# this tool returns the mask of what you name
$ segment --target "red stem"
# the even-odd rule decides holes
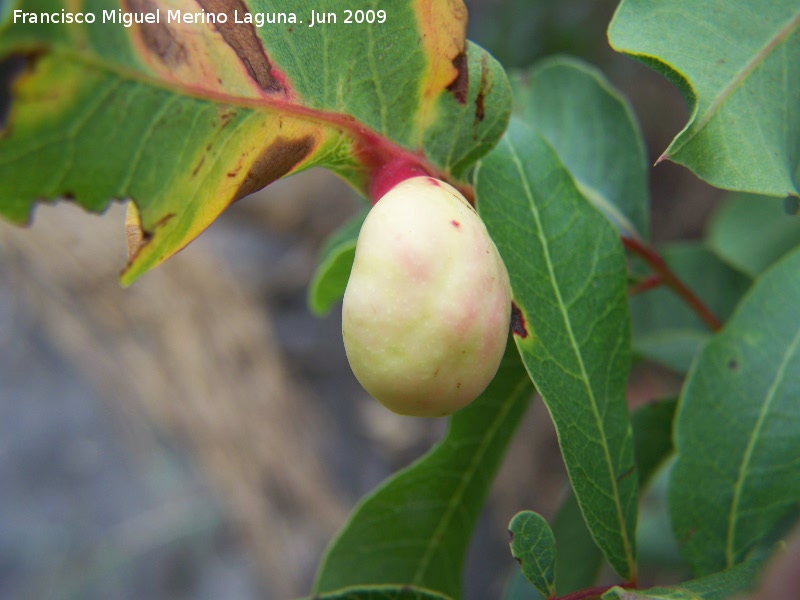
[[[627,291],[629,296],[633,296],[665,284],[659,275],[652,275],[630,286]]]
[[[672,271],[660,255],[654,250],[641,241],[622,235],[623,246],[630,251],[642,258],[653,270],[660,280],[682,298],[707,325],[711,330],[715,332],[721,329],[722,325],[720,321],[694,292],[685,285]]]
[[[475,203],[473,187],[455,180],[446,172],[442,171],[427,159],[422,150],[413,151],[399,145],[347,114],[332,112],[304,106],[298,103],[294,93],[285,83],[285,75],[279,73],[278,81],[284,86],[281,94],[275,95],[266,92],[259,96],[236,96],[202,86],[202,82],[194,83],[158,80],[158,85],[176,90],[181,94],[213,101],[220,104],[256,110],[262,110],[312,123],[317,123],[351,137],[354,144],[354,153],[364,169],[364,192],[371,195],[370,199],[373,204],[380,198],[371,194],[383,188],[374,189],[372,181],[384,165],[391,163],[402,164],[410,173],[427,174],[448,183],[460,191],[471,204]],[[148,81],[150,77],[137,70],[130,70],[126,75],[135,81]],[[81,59],[98,65],[103,69],[109,68],[104,61],[81,55]],[[34,52],[40,49],[34,44],[28,51]]]

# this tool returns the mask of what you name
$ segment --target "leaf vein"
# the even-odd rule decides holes
[[[722,105],[745,80],[762,64],[772,51],[782,43],[800,24],[800,12],[798,12],[771,38],[767,42],[721,91],[715,98],[712,103],[697,123],[696,131],[702,130],[715,115]]]
[[[412,581],[412,585],[418,585],[422,583],[425,572],[428,568],[436,548],[444,537],[443,535],[449,523],[456,511],[463,507],[461,500],[464,495],[469,484],[475,475],[484,456],[508,413],[516,403],[516,398],[526,390],[528,386],[527,377],[523,377],[509,396],[509,400],[505,402],[501,410],[496,412],[494,420],[487,429],[487,433],[481,438],[480,446],[475,452],[468,466],[461,475],[461,482],[447,503],[447,508],[443,513],[440,520],[431,536],[427,541],[425,551],[419,562],[418,566]]]
[[[739,507],[746,479],[749,473],[750,465],[753,455],[768,413],[777,396],[778,387],[783,380],[789,363],[794,354],[800,349],[800,328],[798,330],[788,347],[769,387],[752,432],[750,434],[734,488],[734,492],[728,519],[728,524],[726,544],[726,562],[728,567],[734,566],[735,561],[734,550],[736,529],[739,518]]]
[[[603,450],[611,490],[610,495],[615,508],[620,532],[628,563],[634,571],[631,546],[621,505],[614,466],[609,451],[608,443],[595,396],[589,380],[582,354],[578,348],[570,317],[565,310],[557,275],[554,271],[548,240],[544,237],[541,216],[533,200],[533,195],[526,176],[524,168],[513,144],[507,142],[512,159],[516,168],[525,193],[532,216],[536,222],[537,236],[541,244],[552,286],[570,342],[576,360],[582,376],[582,381],[588,396],[589,402]]]

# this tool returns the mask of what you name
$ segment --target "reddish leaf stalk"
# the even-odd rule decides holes
[[[373,203],[375,202],[401,182],[412,177],[429,175],[422,165],[405,160],[401,158],[389,162],[372,170],[369,194]]]
[[[348,114],[326,111],[301,105],[293,99],[290,91],[286,98],[265,97],[257,98],[244,98],[207,90],[198,85],[186,84],[178,84],[173,87],[183,94],[211,100],[223,105],[240,107],[252,110],[262,110],[308,122],[319,123],[352,138],[354,143],[354,153],[364,169],[366,176],[364,192],[370,195],[370,201],[374,204],[380,197],[374,195],[385,187],[385,182],[374,183],[376,179],[383,180],[386,165],[392,165],[395,171],[402,168],[413,174],[426,174],[446,182],[459,190],[470,203],[474,205],[474,191],[471,186],[455,180],[429,161],[421,150],[415,151],[402,147]],[[132,73],[133,78],[142,79],[141,73]],[[165,82],[158,82],[163,86]]]
[[[704,321],[711,330],[715,332],[721,329],[722,323],[693,291],[675,275],[660,255],[654,250],[639,240],[622,236],[623,246],[644,260],[653,270],[662,283],[668,286],[689,305],[692,310]]]
[[[663,281],[659,275],[652,275],[630,286],[627,291],[629,296],[633,296],[663,285]]]
[[[416,153],[402,147],[347,115],[317,111],[315,120],[323,123],[337,126],[342,130],[348,131],[355,143],[355,154],[366,168],[368,175],[368,192],[370,201],[374,204],[395,185],[410,177],[422,175],[427,175],[445,181],[460,191],[471,204],[475,205],[474,190],[470,186],[454,180],[447,174],[428,161],[421,151]]]

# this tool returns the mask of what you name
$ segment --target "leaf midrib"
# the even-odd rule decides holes
[[[570,318],[565,309],[565,305],[557,283],[557,279],[550,256],[548,242],[542,235],[542,226],[539,213],[533,201],[533,195],[527,181],[522,163],[511,142],[503,138],[510,152],[526,195],[531,212],[536,222],[537,232],[545,257],[548,270],[561,314],[569,336],[571,346],[579,365],[583,383],[589,397],[591,408],[600,437],[612,490],[617,519],[619,524],[630,575],[636,571],[632,556],[631,546],[623,513],[614,470],[602,421],[599,414],[596,400],[592,389],[590,385],[583,358],[574,335]]]
[[[751,74],[757,67],[761,65],[777,46],[781,44],[800,24],[800,10],[787,23],[778,30],[776,34],[767,41],[752,58],[721,91],[714,99],[709,107],[695,123],[693,135],[688,137],[680,144],[669,150],[670,154],[675,154],[701,131],[716,115],[721,106],[733,93]]]
[[[438,178],[446,181],[450,178],[424,156],[396,143],[385,135],[373,129],[361,121],[344,114],[306,106],[293,102],[268,98],[247,97],[230,95],[184,83],[164,80],[131,67],[109,61],[92,53],[78,51],[65,44],[54,44],[45,47],[51,55],[58,55],[64,58],[113,75],[127,81],[136,82],[186,98],[218,105],[229,106],[264,114],[276,114],[306,122],[318,124],[332,132],[338,132],[368,147],[378,155],[404,157],[412,164],[424,164],[427,171]],[[42,50],[42,44],[20,44],[12,52],[24,53]]]

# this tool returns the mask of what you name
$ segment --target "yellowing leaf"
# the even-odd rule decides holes
[[[133,201],[135,208],[127,227],[141,227],[122,280],[127,284],[189,243],[236,200],[284,176],[315,165],[330,168],[367,196],[380,169],[389,163],[407,164],[458,185],[468,165],[491,147],[504,130],[510,110],[510,95],[502,67],[465,39],[466,14],[462,2],[399,0],[381,2],[379,9],[343,9],[341,2],[278,0],[265,7],[251,0],[184,0],[22,0],[19,10],[25,13],[80,11],[95,15],[96,23],[55,26],[6,17],[0,42],[0,58],[16,54],[26,59],[25,73],[15,82],[10,115],[0,134],[0,215],[22,224],[29,220],[36,201],[68,198],[90,210],[102,211],[112,199]],[[449,130],[456,146],[446,147],[430,142],[432,131]],[[475,119],[476,99],[489,119]]]

